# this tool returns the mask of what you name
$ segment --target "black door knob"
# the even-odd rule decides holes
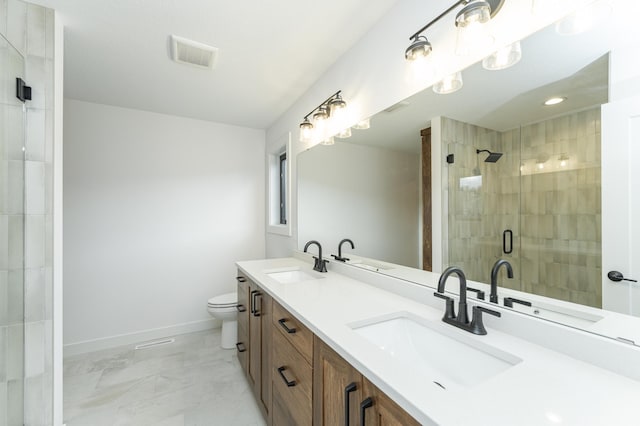
[[[621,272],[617,271],[610,271],[608,274],[608,278],[612,281],[616,282],[625,281],[633,282],[637,282],[637,280],[625,278]]]

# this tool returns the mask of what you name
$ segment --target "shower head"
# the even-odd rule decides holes
[[[484,152],[489,153],[488,157],[485,160],[485,162],[494,163],[498,161],[500,159],[503,154],[498,152],[492,152],[488,150],[481,150],[477,149],[476,151],[478,155],[479,153]]]

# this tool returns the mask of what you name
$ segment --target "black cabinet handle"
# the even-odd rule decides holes
[[[237,276],[239,277],[236,277],[237,281],[242,282],[246,282],[246,278],[241,276]]]
[[[367,398],[361,402],[360,407],[360,424],[361,426],[365,426],[366,422],[365,421],[365,413],[366,409],[372,407],[373,405],[373,398],[369,397]]]
[[[617,271],[611,271],[608,273],[608,277],[611,281],[616,282],[625,281],[634,282],[638,282],[636,281],[638,280],[625,278],[623,274],[621,272]]]
[[[503,252],[506,254],[511,254],[513,251],[513,234],[512,230],[508,229],[503,232]],[[507,238],[509,239],[508,249],[507,247]]]
[[[286,319],[284,318],[281,319],[279,319],[278,322],[281,326],[287,333],[292,334],[296,333],[296,328],[290,328],[285,325]]]
[[[255,316],[259,316],[259,313],[257,313],[256,302],[256,297],[259,293],[259,291],[257,290],[252,290],[250,294],[251,299],[250,308],[250,312]]]
[[[286,377],[285,378],[284,372],[286,369],[285,365],[281,367],[280,366],[277,370],[279,374],[285,383],[288,387],[292,387],[296,385],[296,381],[294,380],[289,381]]]
[[[240,343],[236,343],[236,347],[238,351],[238,352],[242,353],[246,351],[246,348],[243,342],[238,342]],[[242,348],[240,347],[241,345],[242,347]]]
[[[246,312],[246,307],[244,305],[240,304],[239,303],[236,307],[237,311],[240,312]]]
[[[357,386],[355,382],[351,383],[345,387],[344,396],[345,418],[345,426],[349,426],[350,420],[350,393],[356,390]]]
[[[257,301],[258,297],[262,298],[262,294],[260,291],[256,291],[253,295],[254,301],[253,299],[254,309],[253,316],[256,317],[262,316],[261,315],[260,311],[257,306]]]

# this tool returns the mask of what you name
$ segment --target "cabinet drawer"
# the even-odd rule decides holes
[[[246,374],[248,370],[249,344],[249,337],[248,333],[247,328],[238,323],[237,336],[236,352],[240,363],[242,368]]]
[[[274,425],[276,418],[289,419],[284,424],[305,425],[312,425],[312,385],[313,371],[311,366],[301,355],[298,351],[294,349],[282,333],[273,333],[273,367],[272,374],[274,405]]]
[[[310,365],[313,359],[313,333],[280,305],[274,301],[273,304],[273,317],[274,327],[280,331],[282,336],[296,348]]]

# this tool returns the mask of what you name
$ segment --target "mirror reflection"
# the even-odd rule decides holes
[[[516,66],[500,71],[488,71],[479,63],[463,71],[464,85],[458,92],[444,96],[427,89],[371,117],[371,129],[353,130],[351,139],[336,139],[336,145],[314,147],[298,156],[298,204],[299,244],[320,237],[331,253],[337,253],[338,241],[349,237],[356,247],[345,250],[359,266],[407,279],[417,275],[408,268],[441,271],[450,264],[460,266],[470,280],[489,284],[492,266],[499,259],[509,260],[515,276],[509,280],[503,267],[497,278],[501,287],[596,308],[603,308],[601,186],[601,105],[608,103],[609,53],[624,38],[611,18],[590,31],[576,36],[560,36],[554,25],[521,41],[522,59]],[[603,318],[596,310],[582,310],[580,314],[566,315],[540,301],[538,308],[550,308],[547,318],[574,325],[591,324]],[[432,154],[439,155],[441,182],[432,181]],[[442,195],[442,200],[433,200],[432,183]],[[442,222],[432,222],[432,215],[442,215]],[[432,224],[440,224],[442,229],[432,229]]]

